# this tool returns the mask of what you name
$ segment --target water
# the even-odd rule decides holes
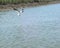
[[[60,4],[52,4],[54,5],[49,5],[36,7],[30,8],[25,8],[24,13],[20,16],[18,16],[16,12],[12,10],[11,11],[1,12],[0,13],[0,48],[60,48]]]

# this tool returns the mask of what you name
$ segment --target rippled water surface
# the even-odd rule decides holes
[[[0,48],[60,48],[60,4],[55,4],[51,5],[41,6],[40,7],[26,8],[24,9],[24,13],[20,16],[19,17],[15,11],[12,11],[14,10],[4,12],[0,12]]]

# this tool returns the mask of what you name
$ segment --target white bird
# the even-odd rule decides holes
[[[20,11],[16,8],[14,8],[12,9],[16,11],[18,16],[20,16],[24,11],[23,7]]]

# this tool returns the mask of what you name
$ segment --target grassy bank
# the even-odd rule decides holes
[[[0,0],[0,10],[3,9],[11,9],[11,7],[23,7],[36,6],[41,5],[52,4],[58,2],[60,3],[60,1],[58,0]]]
[[[28,3],[39,2],[46,2],[55,1],[53,0],[0,0],[0,4],[4,4],[2,5],[9,4],[17,4],[24,3]]]

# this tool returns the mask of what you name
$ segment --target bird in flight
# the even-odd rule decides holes
[[[21,10],[16,9],[18,8],[14,8],[12,9],[16,11],[18,16],[20,16],[24,11],[24,9],[22,7]]]

